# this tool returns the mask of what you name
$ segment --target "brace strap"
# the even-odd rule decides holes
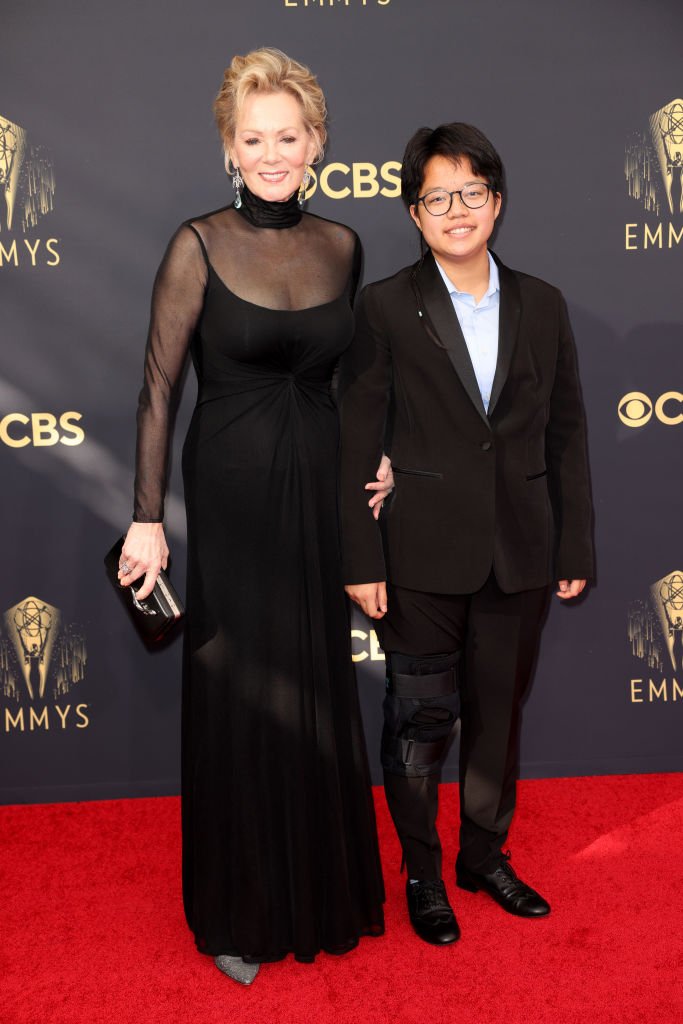
[[[432,742],[418,741],[410,739],[403,739],[399,740],[402,750],[404,764],[410,766],[427,766],[439,761],[447,739],[445,736],[444,738]]]
[[[390,677],[390,692],[398,698],[413,698],[417,699],[448,696],[456,691],[455,671],[452,667],[443,672],[421,675],[392,673]]]

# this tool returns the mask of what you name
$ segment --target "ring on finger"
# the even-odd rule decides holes
[[[125,574],[129,574],[132,570],[128,563],[125,561],[120,564],[120,570]]]

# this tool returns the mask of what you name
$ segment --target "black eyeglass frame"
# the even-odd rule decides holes
[[[450,191],[446,189],[436,188],[430,190],[422,196],[417,198],[415,205],[422,203],[427,213],[435,217],[446,216],[452,207],[454,195],[458,195],[462,204],[468,209],[480,209],[487,205],[490,194],[496,192],[495,188],[491,184],[483,182],[471,182],[462,189]],[[463,198],[462,192],[473,185],[485,187],[487,190],[486,198],[484,202],[477,206],[470,206]],[[448,207],[441,212],[437,213],[429,209],[425,201],[428,196],[437,192],[448,194],[450,201]]]

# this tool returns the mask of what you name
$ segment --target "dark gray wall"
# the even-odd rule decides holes
[[[597,518],[598,583],[577,607],[552,607],[523,728],[523,770],[527,776],[681,769],[681,681],[678,583],[650,586],[682,569],[680,456],[682,368],[680,211],[670,212],[661,163],[661,124],[673,154],[683,138],[676,101],[683,93],[680,53],[683,17],[679,0],[576,0],[572,5],[529,0],[481,5],[396,0],[325,4],[290,0],[101,2],[6,2],[3,7],[0,136],[10,148],[18,138],[7,121],[24,129],[24,167],[16,191],[28,225],[16,213],[10,230],[0,187],[2,545],[0,648],[0,800],[31,801],[176,792],[178,783],[180,642],[151,655],[143,649],[103,577],[101,557],[129,521],[135,410],[152,278],[167,240],[180,221],[231,201],[209,107],[230,56],[260,45],[276,45],[313,67],[329,99],[332,138],[325,164],[371,165],[383,188],[382,165],[399,161],[406,139],[418,126],[456,119],[475,122],[493,139],[507,164],[509,194],[495,249],[508,264],[559,284],[567,296],[577,337],[588,415]],[[364,169],[356,167],[356,195],[336,199],[317,190],[309,209],[353,225],[364,241],[366,282],[417,258],[416,236],[396,196],[362,194]],[[357,663],[373,769],[377,775],[383,663],[369,658]],[[181,580],[185,549],[177,464],[168,516],[176,579]],[[189,378],[174,447],[179,451],[195,387]],[[30,698],[18,631],[45,659],[29,658]],[[6,416],[81,414],[54,427],[49,417],[27,423]],[[673,393],[642,426],[633,425],[667,391]],[[337,169],[328,176],[333,190],[354,182]],[[646,399],[621,400],[634,391]]]

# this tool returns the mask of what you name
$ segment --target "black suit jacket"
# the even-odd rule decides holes
[[[484,409],[468,350],[450,297],[430,252],[422,262],[363,289],[357,308],[355,337],[340,367],[342,527],[345,583],[355,584],[389,579],[401,587],[436,593],[473,593],[483,585],[493,567],[500,588],[509,593],[543,586],[558,578],[593,577],[592,515],[584,417],[574,345],[565,302],[557,289],[534,277],[507,268],[496,258],[500,276],[500,318],[498,359],[488,413]],[[383,450],[391,455],[396,486],[377,523],[368,512],[365,483],[373,478]]]

